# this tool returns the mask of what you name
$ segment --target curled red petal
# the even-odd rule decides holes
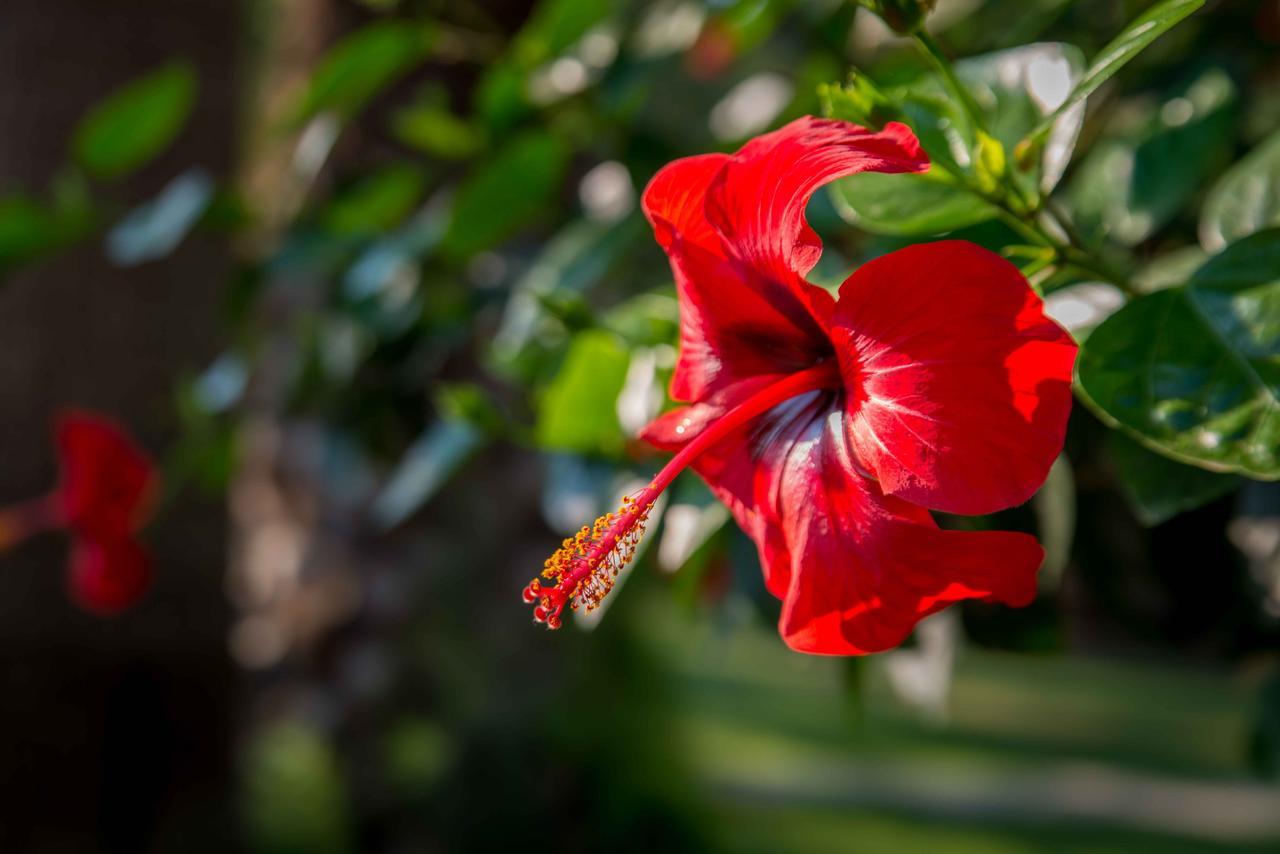
[[[61,478],[57,498],[63,523],[81,535],[118,538],[139,528],[146,520],[158,481],[158,474],[152,462],[119,427],[103,416],[81,411],[69,411],[59,417],[56,427],[56,442],[61,470]]]
[[[728,256],[705,214],[706,190],[728,156],[708,155],[679,160],[665,167],[653,178],[642,197],[642,207],[653,226],[657,240],[669,256],[680,302],[680,353],[671,383],[671,396],[677,400],[697,400],[753,374],[799,371],[831,352],[822,319],[829,315],[835,301],[824,291],[802,281],[778,282],[762,277],[746,265]]]
[[[69,588],[73,600],[85,610],[102,615],[116,614],[135,604],[148,589],[152,576],[151,558],[136,541],[129,537],[102,539],[83,537],[73,542],[69,573]]]
[[[680,356],[670,385],[673,399],[695,401],[749,376],[797,372],[832,354],[827,329],[834,302],[828,293],[802,279],[820,255],[821,244],[804,219],[804,207],[819,185],[862,170],[901,171],[924,169],[928,164],[909,130],[897,124],[878,134],[848,123],[806,117],[750,142],[733,156],[714,154],[678,160],[658,172],[645,190],[641,204],[671,262],[681,305]]]
[[[805,219],[805,209],[813,193],[821,186],[838,178],[869,171],[886,173],[919,172],[928,169],[928,160],[911,130],[900,123],[889,123],[880,133],[843,121],[804,116],[771,133],[750,140],[718,173],[708,191],[707,217],[720,234],[731,254],[762,274],[780,280],[808,274],[821,256],[821,242]]]
[[[881,490],[926,507],[961,514],[985,514],[1024,502],[1039,487],[1062,447],[1072,400],[1070,382],[1077,346],[1063,329],[1044,315],[1042,302],[1016,267],[997,255],[963,240],[914,245],[873,260],[854,273],[841,288],[831,333],[848,390],[846,401],[851,442],[859,463],[878,480]]]

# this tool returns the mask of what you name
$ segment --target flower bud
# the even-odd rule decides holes
[[[937,0],[858,0],[859,4],[869,9],[882,18],[889,27],[899,34],[908,35],[917,31],[922,26],[925,19],[932,11]]]

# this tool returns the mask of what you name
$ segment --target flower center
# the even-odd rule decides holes
[[[564,541],[562,545],[546,562],[540,578],[535,578],[523,591],[524,602],[534,605],[533,619],[552,629],[560,628],[564,608],[594,610],[611,590],[620,572],[634,557],[654,502],[676,476],[704,452],[755,418],[789,399],[817,390],[842,387],[842,378],[834,360],[828,360],[773,383],[735,406],[707,427],[678,452],[644,489],[623,499],[622,506],[615,512],[606,514]]]

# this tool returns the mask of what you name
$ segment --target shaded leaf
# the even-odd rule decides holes
[[[1202,210],[1199,230],[1200,242],[1208,251],[1217,251],[1230,242],[1267,227],[1280,225],[1280,131],[1272,135],[1224,174],[1213,187]]]
[[[124,86],[93,107],[81,121],[74,132],[72,147],[77,162],[91,175],[102,178],[115,178],[137,169],[168,147],[184,126],[194,104],[197,86],[195,72],[188,63],[178,62],[166,66]]]
[[[0,274],[35,260],[67,244],[83,233],[88,224],[83,217],[68,217],[58,210],[48,207],[33,199],[19,194],[0,198]]]
[[[1099,326],[1083,344],[1077,366],[1077,380],[1085,401],[1108,423],[1123,428],[1143,444],[1170,457],[1212,470],[1236,472],[1267,480],[1280,477],[1280,230],[1269,230],[1237,242],[1204,264],[1184,286],[1163,290],[1135,299]]]
[[[399,224],[421,200],[426,186],[426,175],[422,170],[412,164],[395,164],[378,170],[367,175],[338,195],[327,207],[322,217],[325,227],[337,235],[371,235],[385,231]]]
[[[1120,485],[1137,518],[1147,526],[1157,525],[1183,512],[1194,509],[1238,488],[1242,481],[1238,476],[1213,472],[1178,462],[1149,450],[1119,431],[1109,435],[1108,452],[1116,467]]]
[[[1077,223],[1089,230],[1101,230],[1120,242],[1132,245],[1145,239],[1172,218],[1228,155],[1233,138],[1236,91],[1231,79],[1221,69],[1210,68],[1174,92],[1159,105],[1151,107],[1137,132],[1104,140],[1086,157],[1070,186],[1068,195]]]
[[[453,216],[443,241],[443,249],[451,258],[460,259],[494,245],[534,218],[546,214],[548,203],[561,184],[568,159],[568,152],[559,140],[547,133],[531,132],[516,139],[486,163],[459,188],[454,204]]]
[[[432,42],[434,31],[422,25],[400,20],[381,20],[370,24],[347,36],[330,49],[315,71],[305,94],[294,110],[291,118],[294,124],[299,124],[323,111],[332,111],[345,121],[353,116],[381,91],[416,66],[424,57]]]

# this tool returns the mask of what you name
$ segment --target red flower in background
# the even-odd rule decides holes
[[[779,631],[793,650],[826,654],[863,654],[901,644],[919,620],[957,601],[975,598],[1022,606],[1032,600],[1043,549],[1026,533],[941,530],[928,511],[984,514],[1024,502],[1040,486],[1064,442],[1075,344],[1044,312],[1042,303],[1015,266],[986,250],[959,240],[916,245],[871,261],[844,281],[837,298],[804,280],[821,254],[821,243],[804,218],[805,206],[818,186],[858,171],[920,172],[928,163],[910,129],[893,123],[877,134],[847,123],[805,117],[748,143],[734,155],[713,154],[678,160],[658,172],[645,191],[642,205],[673,268],[681,306],[680,355],[671,386],[672,398],[690,404],[657,418],[642,435],[656,446],[679,452],[647,488],[565,544],[525,592],[537,619],[555,628],[564,605],[595,607],[633,553],[653,501],[682,468],[692,465],[758,546],[767,588],[783,602]]]
[[[109,419],[89,412],[69,411],[61,415],[54,430],[61,474],[57,488],[46,497],[0,512],[0,546],[10,546],[40,531],[53,527],[66,529],[73,538],[69,570],[69,589],[76,602],[88,610],[100,613],[116,613],[135,603],[145,593],[151,578],[151,560],[136,538],[150,516],[152,501],[160,482],[154,463]]]
[[[155,468],[150,459],[115,425],[101,416],[79,411],[69,411],[60,416],[56,428],[56,441],[61,471],[61,480],[55,495],[61,520],[69,529],[86,536],[112,538],[136,532],[146,520],[157,479]]]

